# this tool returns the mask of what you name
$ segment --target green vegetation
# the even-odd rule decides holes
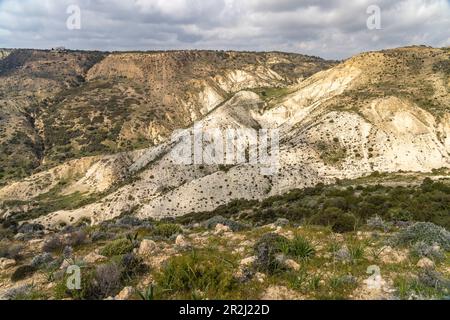
[[[131,252],[134,248],[134,244],[130,241],[127,239],[118,239],[108,244],[101,250],[101,254],[105,256],[110,257],[126,254]]]
[[[182,230],[180,226],[176,224],[166,223],[161,223],[156,226],[152,233],[153,236],[160,237],[168,239],[175,235],[182,233]]]
[[[227,255],[208,250],[204,251],[200,250],[191,252],[182,256],[171,258],[165,267],[156,276],[156,281],[158,284],[158,293],[161,298],[166,297],[181,299],[211,298],[218,299],[225,299],[229,297],[233,294],[233,290],[237,288],[237,283],[233,276],[233,271],[235,264]]]
[[[278,101],[279,99],[284,97],[290,93],[293,92],[292,88],[282,87],[273,87],[271,88],[262,88],[254,89],[253,91],[259,95],[263,100],[270,103],[274,103]]]
[[[446,228],[450,230],[450,217],[447,212],[450,205],[450,184],[445,181],[433,181],[426,179],[421,185],[415,186],[360,185],[344,187],[339,185],[327,186],[320,184],[313,188],[292,191],[281,196],[276,196],[266,199],[261,202],[241,200],[220,207],[213,212],[190,214],[176,220],[181,223],[189,223],[197,221],[203,221],[217,215],[249,223],[251,225],[258,225],[274,222],[279,218],[288,218],[291,222],[302,223],[309,223],[330,226],[337,232],[345,232],[352,231],[364,224],[369,218],[378,216],[387,221],[414,221],[431,222]]]

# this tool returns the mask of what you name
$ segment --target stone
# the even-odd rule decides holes
[[[217,235],[229,232],[231,232],[231,231],[230,227],[224,225],[219,223],[219,224],[216,225],[215,230],[215,234]]]
[[[73,262],[70,260],[65,259],[62,263],[60,267],[60,270],[67,270],[67,268],[71,266],[72,264],[73,266]]]
[[[284,218],[280,218],[275,222],[275,226],[280,227],[287,227],[285,226],[289,225],[289,220]]]
[[[407,258],[407,254],[403,252],[398,250],[394,250],[392,247],[388,246],[384,246],[381,250],[380,256],[379,257],[382,262],[386,264],[393,264],[400,263],[406,260]]]
[[[14,236],[14,240],[23,241],[25,240],[25,234],[22,233],[18,233]]]
[[[264,283],[266,279],[266,275],[262,273],[258,272],[255,275],[256,282],[257,280],[260,283]]]
[[[90,264],[94,264],[106,261],[107,259],[107,257],[100,255],[94,252],[92,252],[83,258],[83,261]]]
[[[125,287],[115,298],[115,300],[129,300],[131,299],[135,292],[135,290],[131,287]]]
[[[138,254],[141,256],[145,256],[143,257],[149,256],[154,253],[157,249],[158,248],[157,244],[153,241],[152,240],[144,239],[141,243],[139,248],[138,250]]]
[[[240,261],[240,266],[246,267],[244,266],[249,266],[253,265],[256,261],[256,256],[253,256],[245,258]]]
[[[190,246],[189,242],[186,239],[183,235],[178,235],[175,241],[176,246],[177,246],[181,248],[186,248]]]
[[[428,258],[423,258],[419,260],[417,264],[417,267],[424,269],[431,269],[435,267],[435,263],[431,260]]]
[[[10,268],[14,266],[15,266],[16,262],[14,259],[0,258],[0,269],[3,270]]]
[[[293,270],[295,271],[299,271],[300,269],[300,265],[295,261],[291,259],[288,259],[284,261],[284,263],[288,268]]]

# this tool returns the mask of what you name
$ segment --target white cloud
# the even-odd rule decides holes
[[[62,45],[69,48],[115,50],[130,50],[177,49],[182,48],[292,51],[323,56],[327,58],[344,58],[362,51],[415,44],[441,46],[449,44],[448,31],[450,27],[450,4],[448,0],[354,0],[209,0],[136,0],[130,1],[114,0],[0,0],[0,47],[26,47],[45,48]],[[71,4],[78,4],[82,11],[82,29],[73,31],[66,29],[66,7]],[[380,5],[382,15],[382,30],[368,30],[366,26],[367,15],[366,10],[370,4]]]

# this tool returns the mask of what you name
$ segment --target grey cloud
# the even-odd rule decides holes
[[[270,50],[291,51],[322,56],[326,58],[345,58],[361,51],[414,44],[423,44],[447,47],[450,43],[450,4],[448,0],[365,0],[355,1],[333,0],[189,0],[49,0],[44,2],[37,0],[0,0],[0,47],[27,47],[44,48],[63,45],[69,48],[115,50],[141,50],[194,48],[205,49]],[[366,27],[367,14],[365,9],[374,2],[382,8],[382,30],[369,31]],[[82,11],[82,29],[71,31],[64,26],[67,18],[66,9],[69,4],[78,4]]]

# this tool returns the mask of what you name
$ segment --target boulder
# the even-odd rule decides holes
[[[231,228],[225,225],[219,223],[219,224],[216,225],[215,230],[215,234],[218,235],[229,232],[231,232]]]
[[[186,248],[190,246],[189,242],[186,239],[183,235],[178,235],[175,241],[176,246],[180,248]]]
[[[417,267],[424,269],[428,269],[429,268],[431,269],[435,267],[435,263],[431,260],[428,258],[423,258],[419,260],[417,264]]]
[[[129,300],[131,299],[135,292],[135,290],[131,287],[125,287],[115,298],[115,300]]]
[[[157,243],[151,240],[145,239],[144,239],[141,243],[138,250],[138,254],[141,256],[145,256],[144,257],[152,255],[158,248]]]
[[[0,269],[3,270],[8,269],[16,265],[16,261],[14,259],[0,258]]]
[[[83,261],[90,264],[94,264],[102,262],[107,261],[107,257],[100,255],[94,252],[92,252],[83,258]]]

